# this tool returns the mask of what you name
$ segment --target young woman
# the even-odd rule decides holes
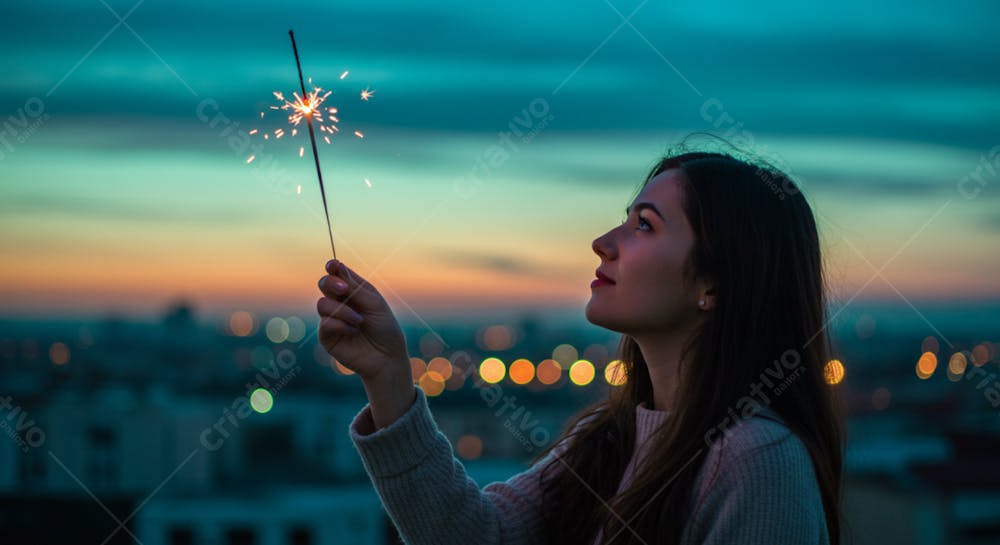
[[[387,511],[405,541],[411,544],[769,544],[840,544],[843,425],[831,387],[823,380],[829,346],[820,244],[811,208],[790,178],[773,167],[753,164],[722,153],[688,152],[667,155],[651,171],[621,223],[592,242],[600,262],[585,315],[590,322],[622,334],[617,357],[622,360],[627,384],[611,389],[608,399],[579,410],[560,438],[537,456],[527,471],[480,489],[467,475],[429,413],[425,394],[413,385],[404,335],[383,297],[371,284],[341,263],[331,260],[320,283],[320,341],[329,353],[360,376],[370,403],[351,422],[350,435]]]

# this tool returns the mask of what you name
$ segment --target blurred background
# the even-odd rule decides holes
[[[857,543],[978,544],[1000,542],[1000,255],[1000,83],[996,4],[985,0],[929,5],[898,1],[813,4],[783,1],[674,4],[628,0],[502,4],[371,2],[185,2],[97,0],[3,4],[0,9],[0,526],[4,543],[295,544],[399,542],[348,438],[347,425],[366,402],[359,383],[315,342],[317,282],[332,251],[306,133],[292,134],[272,91],[290,96],[299,86],[287,30],[294,27],[305,76],[328,91],[341,129],[319,146],[337,255],[380,288],[405,326],[415,377],[468,472],[480,485],[509,478],[560,432],[567,416],[621,384],[614,373],[618,336],[587,323],[583,315],[597,258],[591,240],[615,226],[657,157],[692,131],[715,133],[787,170],[808,194],[819,224],[831,290],[830,331],[836,346],[826,377],[843,394],[848,414],[846,529]],[[478,384],[497,384],[516,400],[506,412],[483,401]]]

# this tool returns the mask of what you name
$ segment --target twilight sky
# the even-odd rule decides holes
[[[1000,298],[1000,71],[1000,37],[995,28],[1000,8],[988,0],[941,4],[841,1],[817,5],[786,1],[678,3],[588,0],[573,2],[311,2],[288,3],[87,0],[2,4],[0,15],[0,315],[156,314],[178,297],[192,301],[203,313],[222,314],[238,309],[312,315],[323,264],[332,256],[306,134],[267,142],[244,134],[253,128],[272,131],[285,125],[276,115],[260,119],[277,89],[287,94],[299,87],[287,31],[294,27],[306,76],[333,91],[327,103],[339,107],[342,133],[320,149],[338,256],[375,282],[399,312],[431,316],[461,309],[578,309],[582,312],[597,259],[590,241],[620,221],[645,172],[666,149],[692,131],[714,131],[784,164],[803,186],[817,213],[835,299],[883,300],[979,300]],[[369,103],[357,98],[366,86],[376,91]]]

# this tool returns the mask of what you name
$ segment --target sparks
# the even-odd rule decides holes
[[[292,91],[289,96],[278,90],[272,91],[272,95],[278,102],[259,112],[262,120],[268,110],[283,112],[287,119],[288,126],[271,130],[267,128],[248,130],[249,135],[260,134],[266,141],[273,135],[275,140],[280,139],[285,135],[286,129],[290,132],[290,139],[295,138],[303,120],[305,120],[313,157],[334,259],[337,258],[320,161],[319,154],[317,150],[315,129],[318,129],[324,141],[330,145],[333,134],[339,132],[338,108],[323,104],[333,93],[313,83],[313,78],[303,79],[302,65],[293,30],[288,30],[298,76],[298,92]],[[367,102],[376,92],[366,85],[360,92],[360,99]],[[344,80],[350,72],[346,69],[339,75],[339,80]],[[366,138],[361,131],[354,130],[353,134],[360,139]],[[305,146],[300,146],[298,152],[300,158],[305,156]],[[250,155],[246,160],[247,165],[255,160],[255,155]],[[296,193],[301,195],[302,189],[301,183],[296,185]],[[368,188],[372,187],[371,181],[367,178],[363,179]]]
[[[248,131],[248,135],[260,135],[266,140],[296,137],[303,125],[312,125],[326,144],[331,144],[333,136],[340,131],[338,125],[341,121],[339,117],[340,109],[326,102],[333,93],[313,83],[312,77],[305,80],[302,91],[283,92],[278,90],[272,91],[273,98],[278,102],[270,104],[260,112],[260,118],[264,118],[267,111],[281,112],[288,124],[277,128],[255,128]],[[359,91],[360,100],[369,101],[376,92],[369,85]],[[359,130],[353,130],[354,137],[365,140],[365,134]],[[343,80],[349,76],[349,70],[343,70],[338,79]],[[299,146],[298,157],[305,157],[305,146]],[[367,187],[372,188],[372,183],[369,178],[362,178]],[[249,164],[257,158],[252,155],[245,161]],[[322,175],[319,171],[317,162],[317,172],[322,187]],[[297,194],[301,194],[302,187],[300,183],[296,188]]]

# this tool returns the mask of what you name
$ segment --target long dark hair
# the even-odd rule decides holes
[[[653,391],[646,363],[635,340],[624,334],[617,349],[628,382],[611,390],[608,397],[577,412],[558,439],[534,458],[537,463],[564,441],[565,451],[543,471],[543,516],[548,544],[590,544],[603,527],[603,543],[655,543],[678,543],[694,508],[692,494],[698,470],[706,458],[708,431],[721,425],[767,367],[784,357],[799,358],[799,374],[777,395],[769,395],[770,405],[807,447],[817,476],[831,545],[840,544],[844,427],[839,399],[824,375],[831,343],[825,326],[826,308],[825,283],[818,234],[811,207],[792,179],[767,162],[739,159],[727,153],[686,151],[667,155],[650,171],[642,186],[667,169],[680,168],[686,175],[682,193],[683,208],[696,238],[685,265],[685,282],[708,277],[715,292],[715,306],[684,347],[677,398],[672,413],[649,446],[646,462],[627,489],[615,494],[635,444],[635,405],[644,401],[653,408]]]

